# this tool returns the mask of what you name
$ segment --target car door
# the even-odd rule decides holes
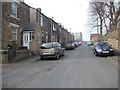
[[[62,55],[62,52],[61,45],[58,43],[56,44],[59,55]]]

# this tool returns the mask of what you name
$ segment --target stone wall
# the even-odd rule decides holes
[[[112,47],[116,50],[120,52],[120,42],[119,38],[120,36],[118,28],[117,30],[111,31],[107,33],[107,34],[103,36],[104,41],[107,41],[111,46],[112,44]]]
[[[113,49],[119,50],[119,40],[113,39],[109,39],[107,42],[115,48]]]
[[[104,34],[103,39],[105,40],[114,39],[118,40],[119,39],[119,35],[118,30],[115,30],[113,31],[108,32],[105,36]]]
[[[29,50],[33,50],[31,51],[35,50],[33,51],[38,52],[40,51],[40,47],[42,43],[42,31],[38,23],[37,25],[36,23],[35,32],[32,33],[32,37],[35,37],[33,38],[32,39],[29,43],[29,48],[30,46]],[[39,41],[38,40],[38,32],[40,34]]]
[[[30,23],[36,23],[37,19],[36,21],[37,18],[36,15],[37,17],[36,12],[37,14],[36,10],[37,9],[31,8],[30,9]]]
[[[41,26],[43,36],[42,39],[42,43],[47,43],[47,42],[51,40],[49,40],[51,37],[51,30],[49,18],[42,13],[41,12],[41,16],[43,21],[43,26]]]
[[[12,62],[15,62],[21,60],[26,59],[30,57],[35,56],[37,54],[33,51],[27,50],[19,50],[21,51],[17,51],[16,56],[13,61],[12,59]],[[2,55],[2,63],[4,64],[9,63],[8,60],[8,53],[4,54],[0,54]]]

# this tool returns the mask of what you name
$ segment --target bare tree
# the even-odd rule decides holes
[[[106,32],[108,32],[114,30],[117,28],[117,25],[120,20],[118,19],[120,15],[120,10],[117,10],[114,4],[114,2],[90,2],[89,5],[89,14],[90,12],[89,16],[91,17],[90,20],[92,23],[89,24],[93,24],[90,26],[95,27],[96,25],[97,29],[99,25],[100,27],[100,40],[102,41],[103,28]],[[96,22],[97,20],[97,24]]]
[[[98,28],[99,25],[100,27],[100,40],[102,40],[102,36],[103,30],[102,32],[103,26],[103,20],[104,16],[103,18],[104,14],[104,3],[102,2],[90,2],[89,6],[90,4],[90,12],[92,13],[91,16],[93,18],[95,18],[96,16],[97,21],[96,19],[97,23],[94,23],[93,27],[94,25]],[[99,22],[99,23],[98,24],[98,22]]]

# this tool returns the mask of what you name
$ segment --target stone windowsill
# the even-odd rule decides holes
[[[12,15],[9,16],[15,19],[20,20],[20,19]]]

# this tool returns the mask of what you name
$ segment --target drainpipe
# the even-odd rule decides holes
[[[52,19],[50,19],[51,29],[51,43],[52,41]]]
[[[0,0],[0,49],[2,49],[2,2]]]
[[[2,1],[0,1],[0,51],[2,48]],[[2,54],[0,52],[0,89],[2,89]]]

